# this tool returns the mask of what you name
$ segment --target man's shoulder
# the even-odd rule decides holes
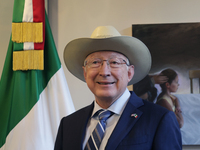
[[[177,120],[174,112],[167,109],[157,104],[143,100],[144,104],[144,105],[139,108],[138,109],[144,113],[142,114],[141,118],[145,123],[147,119],[148,120],[150,120],[148,121],[152,123],[152,124],[156,126],[156,123],[164,122],[168,123],[166,122],[174,122],[175,126],[179,125],[177,124]]]
[[[64,121],[69,120],[73,120],[78,118],[82,119],[80,118],[87,117],[90,113],[91,115],[94,106],[93,102],[92,104],[84,107],[78,110],[67,116],[63,117],[63,120],[66,120]]]

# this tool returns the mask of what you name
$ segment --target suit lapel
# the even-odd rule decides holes
[[[85,108],[84,109],[83,111],[80,111],[81,115],[80,113],[81,118],[78,119],[80,119],[79,122],[80,123],[79,126],[81,127],[80,130],[80,136],[76,136],[82,138],[80,139],[81,143],[80,142],[81,146],[81,149],[84,149],[82,148],[83,144],[83,141],[85,136],[87,124],[89,119],[90,119],[94,106],[94,101],[93,103]]]
[[[138,109],[137,108],[143,105],[144,105],[143,101],[134,94],[136,93],[132,93],[132,94],[121,116],[115,128],[108,141],[107,145],[105,149],[116,149],[117,146],[119,146],[115,143],[120,143],[122,140],[133,127],[137,121],[141,116],[143,112]]]

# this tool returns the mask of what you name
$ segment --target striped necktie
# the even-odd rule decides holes
[[[94,115],[98,115],[98,122],[95,129],[94,130],[90,136],[89,140],[87,142],[84,150],[98,150],[99,148],[104,135],[106,124],[106,120],[114,114],[110,111],[106,110],[100,110]]]

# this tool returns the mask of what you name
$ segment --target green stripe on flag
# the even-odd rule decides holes
[[[14,1],[13,14],[13,18],[12,22],[22,22],[24,9],[25,0],[16,0]]]
[[[22,22],[23,17],[24,9],[25,0],[15,0],[14,2],[13,11],[13,15],[12,22]],[[23,43],[15,43],[14,41],[13,45],[14,43],[13,51],[16,51],[23,50]]]
[[[10,41],[7,54],[1,78],[0,85],[0,143],[0,148],[4,145],[6,138],[9,133],[28,113],[37,102],[41,93],[44,89],[52,76],[60,69],[61,65],[57,52],[51,31],[47,17],[45,13],[45,40],[44,57],[45,55],[44,62],[44,71],[37,70],[25,71],[12,71],[12,61],[13,43],[10,39]]]
[[[13,51],[22,51],[24,48],[23,49],[24,43],[19,43],[13,42]]]

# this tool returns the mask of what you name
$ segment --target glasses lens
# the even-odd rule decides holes
[[[113,68],[119,68],[123,63],[124,65],[124,63],[123,59],[117,58],[113,58],[109,60],[110,67]]]
[[[102,61],[101,59],[97,58],[91,58],[93,59],[89,59],[87,62],[88,67],[95,68],[97,68],[101,65]]]

